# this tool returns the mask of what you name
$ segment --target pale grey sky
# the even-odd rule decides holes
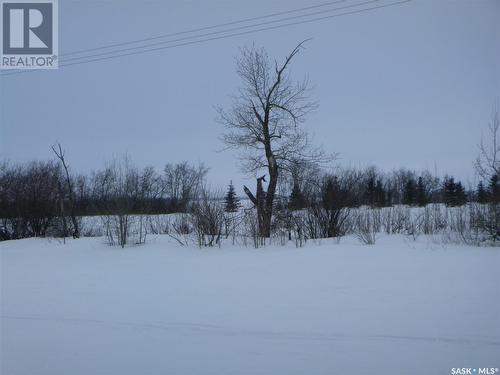
[[[239,47],[254,44],[265,47],[272,57],[282,58],[301,40],[312,38],[291,68],[298,80],[307,73],[321,106],[305,123],[318,144],[322,144],[326,151],[340,153],[341,163],[359,166],[375,165],[385,170],[403,166],[418,170],[427,168],[440,174],[447,172],[472,181],[474,177],[472,164],[481,134],[486,128],[493,106],[500,101],[500,0],[414,0],[405,4],[323,21],[121,58],[46,71],[0,77],[0,157],[20,162],[51,157],[50,146],[57,140],[63,144],[74,171],[86,172],[102,167],[109,159],[128,153],[138,166],[152,165],[160,169],[167,162],[202,161],[211,168],[209,179],[213,184],[224,185],[231,179],[239,184],[245,178],[238,168],[234,152],[216,153],[222,146],[217,138],[223,129],[215,120],[214,105],[224,105],[239,85],[233,64]],[[137,39],[317,4],[322,1],[289,0],[217,1],[145,1],[137,0],[79,1],[59,0],[60,53]]]

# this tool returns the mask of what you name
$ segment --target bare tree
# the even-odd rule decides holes
[[[187,205],[189,201],[197,197],[200,191],[208,171],[208,168],[201,164],[197,166],[193,166],[186,162],[175,164],[167,163],[164,169],[164,178],[165,192],[171,201],[171,203],[184,212],[187,208]]]
[[[237,60],[237,72],[244,85],[233,98],[231,107],[227,110],[218,108],[219,120],[227,129],[221,139],[228,148],[243,150],[241,157],[243,170],[254,175],[265,168],[270,179],[266,181],[264,176],[258,178],[256,196],[245,186],[245,191],[258,210],[260,236],[270,237],[271,220],[278,179],[281,172],[290,170],[292,161],[301,160],[320,160],[323,156],[322,152],[310,148],[307,134],[301,126],[309,112],[317,107],[316,103],[309,100],[309,86],[307,78],[300,82],[295,82],[290,78],[289,69],[292,59],[303,49],[304,41],[294,48],[282,63],[272,63],[264,49],[244,48]],[[267,191],[265,191],[262,182],[268,182]]]
[[[488,136],[488,140],[486,144],[483,138],[479,146],[479,155],[475,162],[475,166],[478,173],[482,178],[488,179],[494,175],[500,176],[500,140],[498,139],[500,127],[500,116],[498,106],[493,112],[491,121],[488,126],[489,133]]]
[[[482,138],[479,148],[480,153],[475,163],[476,170],[481,177],[490,181],[489,193],[490,197],[488,207],[485,208],[478,205],[475,213],[476,218],[475,223],[480,230],[488,235],[489,240],[495,243],[500,239],[500,211],[498,181],[500,177],[500,140],[498,139],[500,128],[500,117],[498,105],[493,112],[491,121],[488,126],[489,133],[487,144]]]
[[[69,170],[65,157],[65,153],[59,142],[51,147],[53,151],[63,168],[65,173],[65,177],[67,196],[70,206],[70,215],[73,227],[72,234],[73,238],[79,238],[80,234],[79,227],[75,212],[75,204],[72,179]],[[62,199],[61,203],[61,212],[63,216],[64,230],[66,236],[66,221],[64,217],[64,202]]]

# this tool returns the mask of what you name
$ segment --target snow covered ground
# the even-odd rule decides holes
[[[337,244],[330,240],[298,249],[294,247],[240,248],[225,244],[222,249],[203,249],[183,247],[165,236],[151,236],[145,246],[122,249],[105,246],[101,237],[72,240],[65,245],[55,240],[31,239],[0,243],[1,279],[1,343],[0,352],[1,374],[341,374],[448,374],[456,367],[500,367],[500,249],[438,245],[421,236],[416,243],[399,236],[383,237],[373,246],[365,246],[350,237]]]

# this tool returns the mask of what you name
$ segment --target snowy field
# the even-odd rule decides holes
[[[416,243],[402,236],[381,237],[374,246],[363,246],[356,239],[346,238],[339,242],[308,243],[306,247],[236,248],[227,243],[222,248],[202,249],[181,246],[166,236],[150,236],[145,246],[123,249],[106,246],[101,238],[87,238],[63,244],[55,240],[31,239],[0,243],[1,279],[1,338],[0,359],[2,375],[21,374],[250,374],[448,374],[456,367],[500,367],[500,249],[439,245],[421,236]]]

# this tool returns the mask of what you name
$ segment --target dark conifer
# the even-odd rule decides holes
[[[483,204],[487,203],[488,201],[488,193],[484,186],[483,182],[481,180],[478,184],[476,194],[476,199],[478,203]]]
[[[406,183],[404,189],[404,201],[403,203],[407,205],[415,205],[416,201],[417,194],[415,182],[413,178],[409,178]]]
[[[375,187],[376,202],[376,206],[380,207],[384,207],[387,205],[386,196],[386,192],[384,188],[383,184],[381,180],[377,180]]]
[[[496,173],[490,178],[489,185],[489,197],[491,202],[497,204],[495,203],[500,203],[500,184],[499,177]]]
[[[455,201],[455,205],[458,206],[464,205],[467,201],[467,195],[463,186],[461,182],[460,181],[456,183]]]
[[[290,195],[289,208],[292,210],[298,210],[302,209],[306,207],[306,203],[305,198],[302,192],[298,183],[294,182],[291,194]]]
[[[448,206],[455,206],[456,204],[456,184],[453,177],[445,177],[443,185],[443,195],[444,203]]]
[[[230,180],[230,183],[228,187],[228,190],[225,197],[225,211],[228,212],[237,212],[240,206],[239,198],[236,195],[234,186]]]
[[[416,201],[417,205],[421,207],[425,206],[428,202],[427,194],[425,185],[422,177],[419,177],[418,180],[416,190]]]
[[[370,176],[367,182],[366,189],[366,203],[372,207],[374,207],[376,203],[376,187],[375,178],[372,176]]]

